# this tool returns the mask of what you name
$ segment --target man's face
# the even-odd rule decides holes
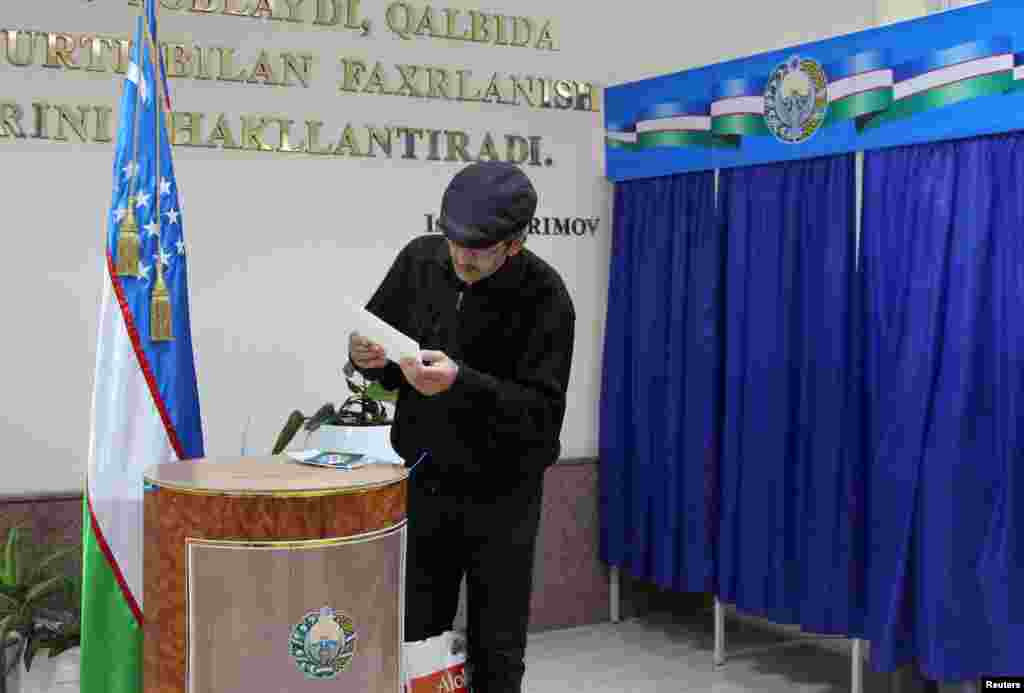
[[[492,275],[499,270],[508,258],[517,254],[522,249],[522,243],[518,240],[504,241],[485,249],[469,249],[447,240],[454,269],[459,279],[468,284],[472,284]]]

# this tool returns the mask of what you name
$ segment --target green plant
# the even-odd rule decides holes
[[[28,541],[26,531],[16,527],[10,529],[0,557],[0,643],[4,652],[19,647],[26,670],[30,669],[32,661],[40,651],[48,651],[51,658],[80,644],[80,615],[81,583],[80,570],[68,570],[69,559],[75,554],[76,548],[56,548]],[[2,673],[5,677],[17,662],[16,655]],[[12,640],[11,634],[19,636]]]
[[[387,390],[378,382],[366,379],[354,369],[350,362],[342,369],[351,395],[336,409],[333,403],[325,403],[312,417],[307,417],[299,410],[293,411],[288,418],[273,447],[272,454],[281,454],[301,428],[311,433],[323,425],[352,426],[362,426],[383,425],[391,423],[385,402],[393,403],[397,398],[397,392]]]

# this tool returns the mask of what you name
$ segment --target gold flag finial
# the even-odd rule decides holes
[[[120,225],[117,242],[117,258],[116,271],[118,276],[139,278],[140,253],[140,243],[139,228],[134,214],[135,202],[135,196],[129,196],[127,206],[127,211]]]
[[[155,262],[157,275],[152,293],[150,318],[151,340],[156,342],[173,340],[172,306],[169,292],[164,279],[162,259],[158,257]]]

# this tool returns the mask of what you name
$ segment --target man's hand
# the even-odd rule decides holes
[[[458,364],[450,359],[447,355],[439,351],[424,350],[420,352],[418,359],[412,358],[403,358],[400,363],[403,374],[412,387],[425,396],[433,396],[449,390],[454,383],[458,373]]]
[[[349,357],[357,367],[365,369],[373,369],[385,367],[388,361],[384,348],[361,336],[356,332],[351,332],[349,338]]]

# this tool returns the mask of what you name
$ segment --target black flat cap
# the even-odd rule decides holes
[[[517,235],[529,225],[535,214],[537,205],[537,194],[530,180],[518,166],[504,162],[482,162],[469,165],[454,176],[444,193],[438,225],[448,239],[461,246],[478,249],[492,246]]]

